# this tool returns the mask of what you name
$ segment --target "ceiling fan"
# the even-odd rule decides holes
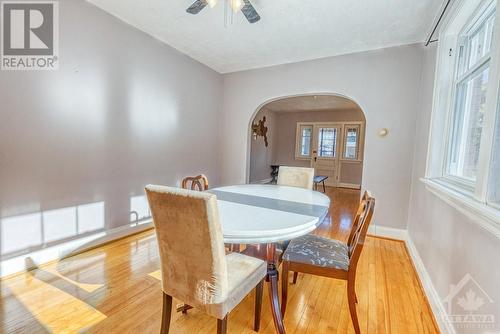
[[[234,12],[241,11],[247,19],[249,23],[254,23],[260,20],[260,16],[259,15],[249,0],[223,0],[227,1]],[[197,14],[208,5],[212,9],[218,2],[218,0],[196,0],[190,7],[186,9],[186,12],[195,15]]]

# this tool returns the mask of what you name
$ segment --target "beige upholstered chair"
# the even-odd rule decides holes
[[[161,262],[163,301],[163,309],[161,333],[168,333],[173,297],[197,308],[218,319],[218,333],[226,333],[227,315],[256,285],[260,290],[256,294],[262,296],[262,286],[267,266],[264,261],[237,253],[225,254],[222,231],[219,220],[216,196],[209,193],[161,186],[147,185],[146,191],[156,231]]]
[[[361,254],[370,222],[374,211],[375,204],[375,200],[367,191],[362,199],[355,217],[353,226],[353,230],[347,244],[336,240],[314,235],[308,235],[300,237],[291,241],[283,256],[282,271],[282,298],[281,302],[282,314],[284,316],[287,304],[288,274],[290,270],[303,273],[344,280],[347,280],[347,296],[350,313],[355,333],[360,334],[360,329],[356,309],[357,299],[355,291],[355,284],[357,264]]]
[[[277,184],[280,185],[298,187],[308,189],[313,189],[314,168],[298,167],[280,166],[279,168]]]

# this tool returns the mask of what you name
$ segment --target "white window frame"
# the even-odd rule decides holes
[[[297,123],[296,135],[295,154],[295,158],[299,160],[310,160],[312,155],[313,132],[313,124],[311,123]],[[310,128],[311,130],[311,135],[309,147],[309,155],[302,155],[302,129],[304,129],[305,128]]]
[[[450,145],[452,117],[454,113],[458,53],[460,42],[460,36],[474,25],[488,10],[492,6],[498,6],[497,0],[457,0],[453,4],[444,19],[439,32],[439,44],[437,52],[437,64],[435,80],[433,109],[430,133],[426,174],[422,181],[426,184],[428,189],[444,200],[469,216],[483,227],[500,237],[500,210],[495,206],[488,203],[488,185],[490,177],[490,166],[492,162],[495,124],[499,104],[500,58],[500,21],[498,16],[499,8],[495,10],[495,24],[489,60],[481,59],[484,65],[488,60],[490,64],[488,87],[476,178],[476,182],[465,182],[461,179],[447,174],[447,162]]]
[[[364,134],[363,127],[363,122],[350,122],[343,125],[343,141],[341,159],[343,161],[361,162],[363,159],[362,155],[363,153]],[[356,153],[356,158],[350,158],[346,157],[347,135],[349,129],[356,128],[358,132],[357,134]]]

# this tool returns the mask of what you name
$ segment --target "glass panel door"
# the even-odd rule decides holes
[[[332,123],[328,124],[315,125],[313,128],[313,146],[311,163],[311,167],[315,168],[315,174],[318,175],[327,176],[328,178],[325,183],[329,186],[338,186],[338,167],[340,152],[339,153],[342,126],[338,124]]]

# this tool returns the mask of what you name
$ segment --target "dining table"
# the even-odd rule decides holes
[[[265,184],[244,184],[213,188],[209,192],[216,195],[224,242],[228,244],[251,245],[251,249],[257,250],[252,254],[261,258],[267,262],[267,277],[271,307],[274,323],[277,333],[282,334],[286,333],[280,308],[278,293],[278,271],[280,256],[277,246],[295,238],[305,235],[316,229],[327,215],[330,204],[329,197],[318,191],[296,187]]]

